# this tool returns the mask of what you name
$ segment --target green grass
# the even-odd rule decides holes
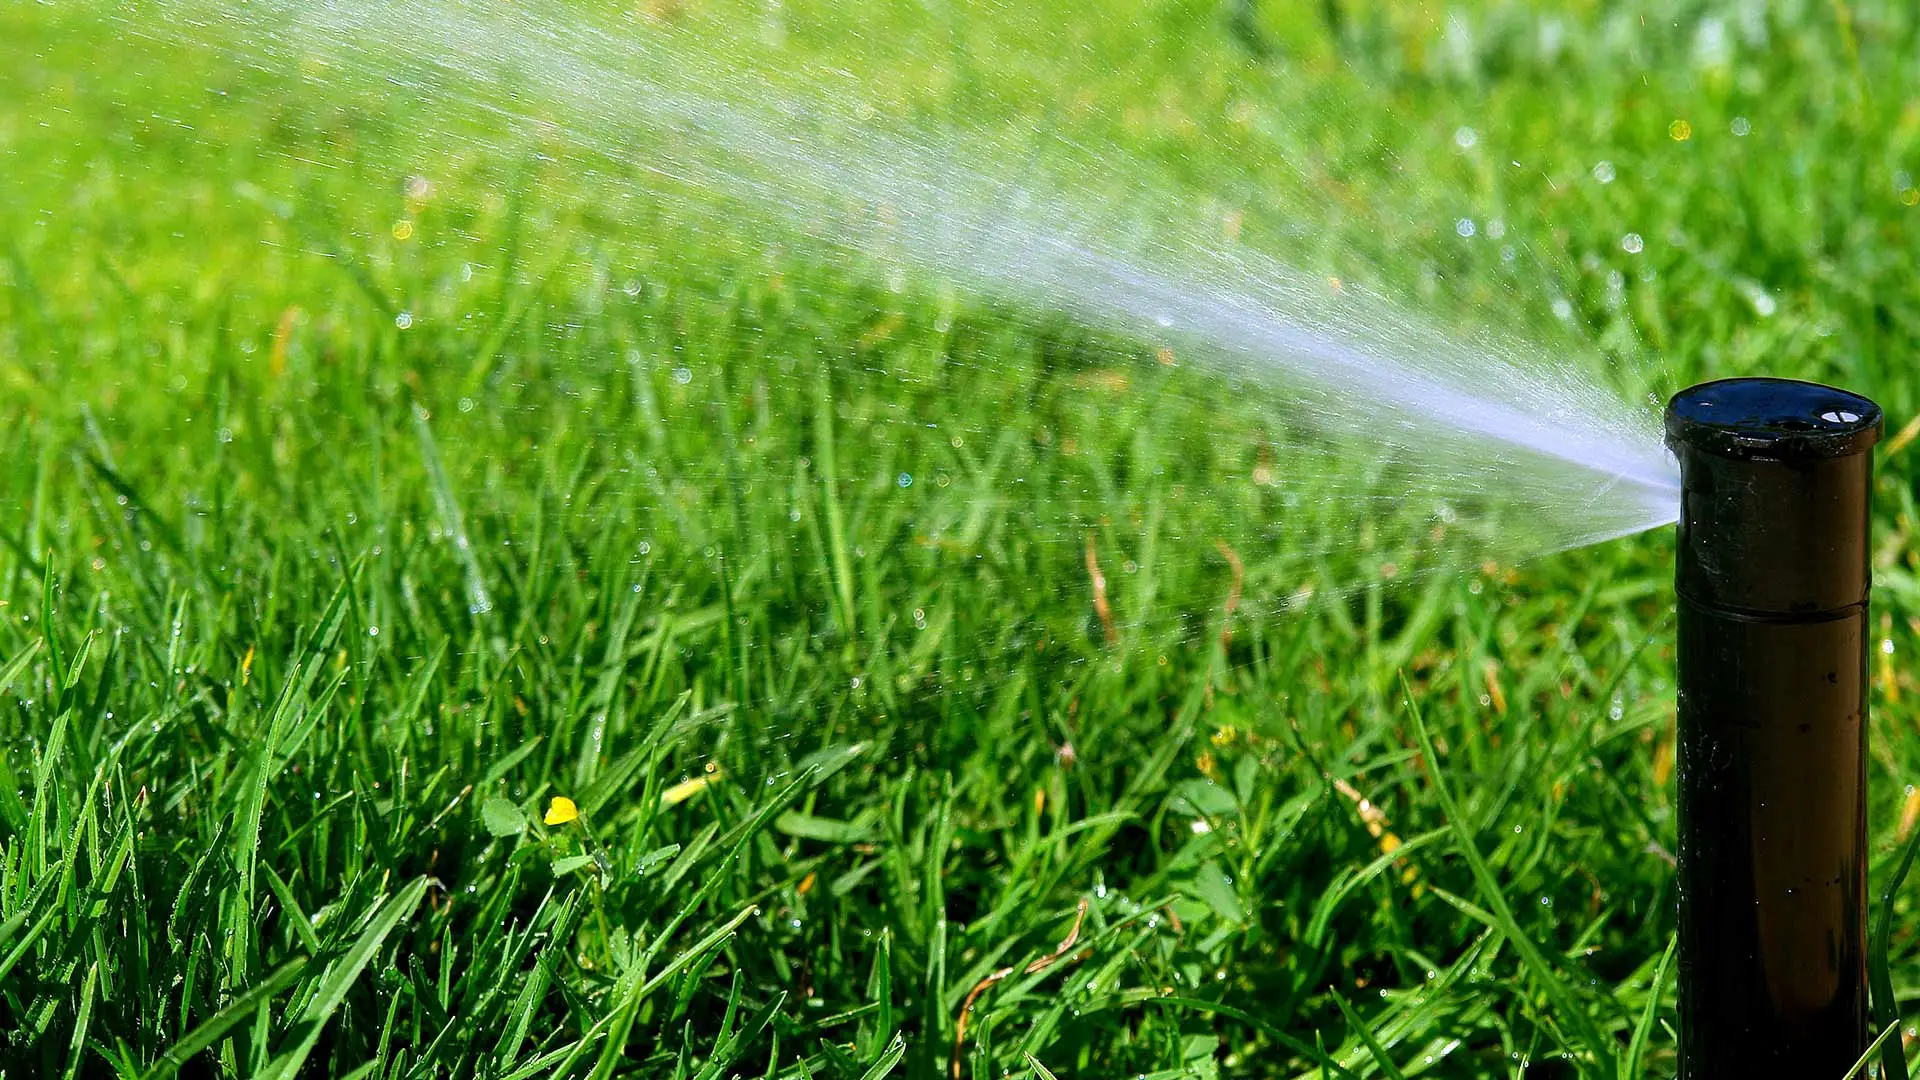
[[[236,61],[230,32],[149,7],[120,22],[80,9],[14,5],[0,19],[0,1047],[5,1077],[948,1077],[1327,1077],[1671,1075],[1671,542],[1656,534],[1538,560],[1383,581],[1382,566],[1418,557],[1401,533],[1333,534],[1358,480],[1250,479],[1291,436],[1273,402],[1092,331],[913,280],[898,290],[761,222],[676,207],[620,159],[547,130],[490,130],[363,71]],[[1920,406],[1920,284],[1913,275],[1920,110],[1908,101],[1920,24],[1898,4],[1800,4],[1723,24],[1728,62],[1701,62],[1702,15],[1650,3],[1549,15],[1517,3],[1466,4],[1452,24],[1425,4],[1072,3],[1044,19],[987,4],[788,3],[783,44],[763,44],[764,4],[654,5],[718,55],[793,82],[862,82],[890,123],[1020,132],[1042,123],[1145,164],[1158,191],[1206,192],[1245,211],[1245,240],[1329,273],[1368,274],[1460,325],[1511,328],[1670,390],[1699,376],[1763,372],[1837,380],[1878,397],[1898,426]],[[1877,635],[1871,788],[1875,888],[1889,880],[1917,780],[1913,450],[1888,448],[1878,481]],[[1887,907],[1887,985],[1903,1004],[1919,993],[1920,911],[1898,896]],[[1519,257],[1453,235],[1458,217],[1502,218]],[[578,17],[660,34],[649,19],[599,7]],[[1112,628],[1095,612],[1089,550],[1105,577]],[[578,820],[544,824],[553,796],[575,800]]]

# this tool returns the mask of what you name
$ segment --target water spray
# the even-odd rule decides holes
[[[1706,383],[1676,394],[1666,410],[1666,439],[1681,468],[1682,488],[1676,575],[1678,600],[1679,1022],[1681,1080],[1745,1077],[1840,1077],[1867,1044],[1865,764],[1871,450],[1882,432],[1882,410],[1864,397],[1813,383],[1747,377]]]

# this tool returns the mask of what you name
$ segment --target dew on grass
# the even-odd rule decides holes
[[[1641,235],[1630,231],[1622,237],[1620,244],[1622,250],[1629,254],[1640,254],[1644,248],[1644,241]]]
[[[1592,173],[1594,179],[1603,185],[1611,184],[1616,177],[1616,168],[1610,160],[1602,160],[1593,166]]]

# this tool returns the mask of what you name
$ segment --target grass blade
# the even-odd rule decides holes
[[[349,950],[325,972],[322,982],[300,1017],[283,1038],[284,1047],[268,1064],[257,1080],[293,1080],[317,1041],[327,1021],[344,1000],[350,988],[394,928],[412,914],[429,887],[431,879],[423,876],[415,879],[385,903]]]
[[[1882,1030],[1879,1034],[1842,1077],[1839,1080],[1854,1080],[1856,1076],[1861,1076],[1875,1055],[1882,1052],[1883,1047],[1888,1047],[1890,1038],[1900,1029],[1897,1023]],[[1892,1042],[1890,1046],[1892,1053],[1900,1054],[1900,1043]]]
[[[1374,1035],[1371,1029],[1337,990],[1330,995],[1353,1032],[1366,1048],[1376,1064],[1391,1080],[1406,1080],[1405,1076]]]
[[[1612,1047],[1560,977],[1537,944],[1520,928],[1493,872],[1481,856],[1465,816],[1444,779],[1444,770],[1411,689],[1403,674],[1401,681],[1403,693],[1427,767],[1427,772],[1460,851],[1490,912],[1495,928],[1512,942],[1528,969],[1553,1004],[1556,1015],[1572,1027],[1597,1066],[1611,1074],[1614,1062]]]
[[[1920,850],[1920,830],[1916,830],[1905,844],[1897,867],[1881,896],[1868,955],[1869,976],[1874,1017],[1883,1032],[1900,1029],[1901,1023],[1898,1001],[1891,981],[1889,956],[1896,913],[1895,900]],[[1882,1061],[1882,1080],[1910,1080],[1902,1043],[1895,1042],[1887,1046]]]
[[[1654,1024],[1669,968],[1677,952],[1677,934],[1670,938],[1669,944],[1658,963],[1649,985],[1647,1003],[1635,1027],[1620,1073],[1623,1077],[1631,1078],[1641,1076],[1640,1064]]]
[[[880,1080],[890,1074],[905,1056],[907,1049],[907,1043],[904,1035],[896,1035],[884,1053],[862,1075],[860,1080]]]
[[[171,1076],[195,1055],[217,1042],[233,1027],[251,1018],[259,1006],[278,994],[303,973],[309,962],[309,957],[301,956],[284,963],[180,1039],[143,1075],[143,1080],[163,1080]]]

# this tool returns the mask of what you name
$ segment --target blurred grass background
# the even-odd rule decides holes
[[[1665,536],[1406,581],[1401,534],[1327,536],[1353,483],[1321,484],[1273,403],[1091,329],[915,280],[889,282],[793,236],[665,197],[643,165],[516,102],[511,124],[390,74],[260,46],[251,22],[178,5],[20,6],[0,10],[0,509],[0,1052],[10,1076],[1276,1076],[1671,1075],[1672,626]],[[1915,412],[1916,18],[1900,4],[1060,3],[1043,11],[967,2],[649,2],[542,10],[653,44],[734,86],[741,71],[895,128],[1085,150],[1054,163],[1089,203],[1182,192],[1234,242],[1391,289],[1459,327],[1511,331],[1663,392],[1705,376],[1762,373],[1834,380],[1877,397],[1899,430]],[[1917,825],[1911,428],[1883,446],[1871,807],[1877,861]],[[1913,997],[1916,914],[1902,899],[1886,946],[1898,997]],[[578,819],[545,823],[554,795],[576,801]]]

